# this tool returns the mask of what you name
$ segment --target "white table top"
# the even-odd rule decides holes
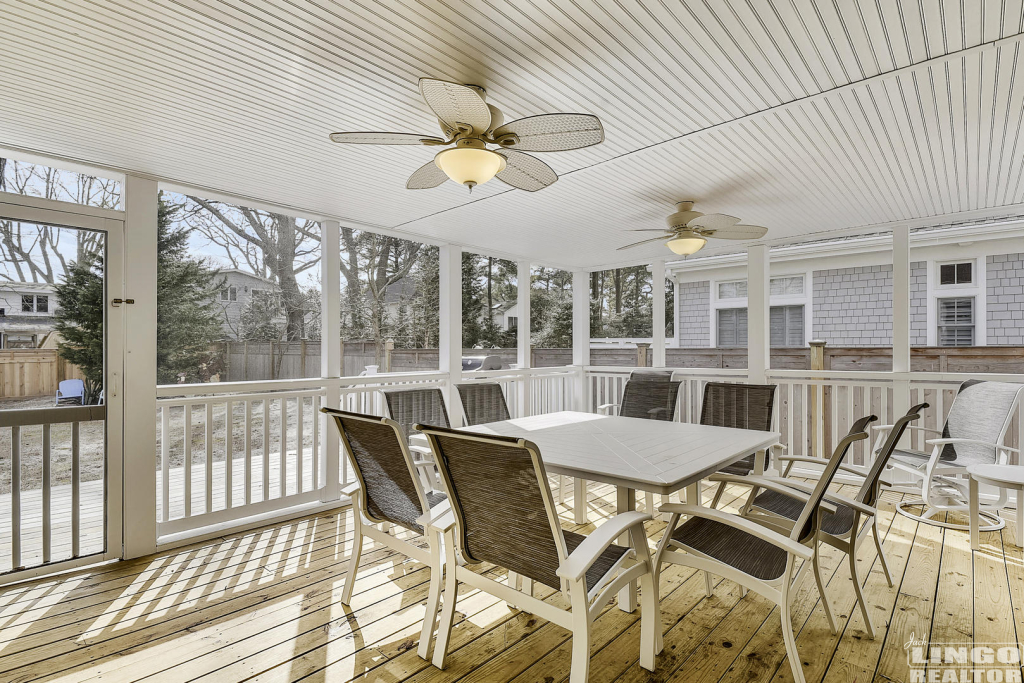
[[[695,424],[601,415],[579,412],[565,411],[467,427],[465,431],[523,438],[537,444],[548,472],[663,494],[675,492],[758,450],[764,449],[778,442],[780,433],[706,426]]]
[[[970,475],[978,479],[982,479],[1019,486],[1024,486],[1024,467],[1017,465],[982,464],[968,466],[967,470]]]

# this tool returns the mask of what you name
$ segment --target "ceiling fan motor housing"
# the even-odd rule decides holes
[[[693,201],[681,201],[676,204],[677,211],[666,218],[667,225],[670,230],[675,230],[685,228],[688,223],[696,218],[705,215],[701,212],[692,210],[693,205]]]

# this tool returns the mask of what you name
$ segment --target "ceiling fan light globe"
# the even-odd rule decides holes
[[[506,161],[504,157],[490,150],[472,147],[456,147],[439,152],[435,157],[435,164],[454,182],[471,187],[484,184],[490,180],[498,173],[505,169]]]
[[[687,256],[692,255],[704,247],[707,241],[705,238],[692,232],[685,231],[678,234],[665,244],[674,253],[678,255]]]

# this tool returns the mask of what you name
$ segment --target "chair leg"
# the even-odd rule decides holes
[[[893,587],[893,583],[886,556],[882,545],[880,533],[877,524],[878,515],[873,515],[871,531],[879,560],[889,587]]]
[[[1024,540],[1021,539],[1024,537],[1024,488],[1020,488],[1016,494],[1016,502],[1017,520],[1015,532],[1015,541],[1018,548],[1024,547]]]
[[[585,584],[583,580],[571,581],[570,589],[572,616],[572,638],[571,665],[569,683],[587,683],[589,679],[591,621],[588,608],[588,603]]]
[[[868,634],[869,638],[874,639],[874,631],[873,626],[862,587],[862,581],[858,573],[856,557],[857,555],[857,549],[856,534],[851,534],[849,553],[849,558],[851,577],[853,581],[855,591],[865,624],[865,628]]]
[[[816,542],[812,562],[815,581],[821,598],[824,611],[832,634],[837,634],[837,629],[833,610],[826,592],[820,569],[820,558],[818,545]]]
[[[440,605],[440,596],[443,574],[442,545],[440,535],[437,531],[428,532],[428,542],[431,554],[430,581],[424,619],[417,653],[423,659],[429,661],[430,644],[432,639]]]
[[[710,507],[713,509],[717,508],[718,503],[719,503],[725,487],[725,482],[720,482],[718,487],[715,493],[712,501]]]
[[[358,492],[352,502],[352,511],[354,522],[353,546],[350,557],[348,573],[342,593],[341,602],[346,605],[350,604],[353,593],[358,567],[360,561],[364,537],[362,533],[359,507]]]
[[[706,597],[713,597],[713,586],[712,577],[710,573],[704,571],[705,587]]]
[[[977,481],[971,476],[969,484],[969,529],[970,543],[972,550],[978,550],[980,546],[980,509],[979,486]]]
[[[574,522],[577,524],[587,524],[587,482],[577,477],[574,481],[573,509],[574,507]]]
[[[447,531],[444,537],[445,561],[445,573],[443,606],[434,646],[432,664],[439,669],[443,669],[447,652],[447,648],[452,629],[458,590],[458,583],[456,575],[458,566],[455,551],[455,540],[453,532]]]
[[[645,512],[653,515],[657,518],[658,513],[654,503],[654,492],[645,492]]]
[[[795,635],[793,629],[790,602],[788,591],[783,593],[780,609],[781,624],[787,656],[790,662],[794,679],[794,683],[805,683],[805,679],[803,673],[801,659],[795,641]]]
[[[560,505],[564,504],[565,500],[565,492],[567,484],[567,477],[564,475],[558,475],[559,486],[558,487],[558,504]]]
[[[656,575],[645,536],[640,529],[633,528],[630,535],[631,543],[635,550],[639,561],[647,566],[648,571],[640,577],[641,603],[641,638],[639,663],[641,667],[650,671],[655,671],[655,658],[662,649],[659,588]]]

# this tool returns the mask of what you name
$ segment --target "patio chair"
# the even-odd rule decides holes
[[[773,423],[773,411],[777,385],[759,385],[736,383],[709,382],[705,385],[699,424],[703,425],[765,431],[770,431]],[[727,482],[723,477],[729,477],[728,481],[735,482],[737,477],[749,475],[755,470],[756,453],[751,454],[727,466],[710,476],[708,480],[720,482],[711,504],[712,509],[717,507]],[[770,464],[769,451],[774,450],[781,453],[782,445],[777,443],[765,452],[765,468]]]
[[[847,555],[858,601],[869,637],[874,638],[874,628],[862,590],[863,580],[859,575],[856,560],[859,540],[870,530],[882,570],[889,586],[893,585],[879,530],[877,509],[881,488],[881,475],[910,423],[920,418],[922,412],[929,404],[923,403],[910,408],[907,413],[896,421],[867,472],[863,474],[864,481],[853,500],[835,493],[827,493],[825,499],[836,507],[836,513],[823,515],[818,540],[838,549]],[[803,508],[803,499],[776,487],[761,491],[762,477],[735,478],[754,487],[755,496],[744,514],[770,526],[774,525],[788,531],[799,518]],[[813,492],[813,485],[793,480],[783,480],[786,486],[806,494]],[[777,484],[780,480],[774,478],[767,480]],[[845,467],[840,464],[836,469],[841,471]],[[827,611],[830,607],[825,601],[824,606]]]
[[[466,425],[471,426],[492,422],[502,421],[511,419],[505,398],[500,384],[493,382],[470,382],[457,384],[457,386],[464,412]]]
[[[1024,384],[969,380],[960,385],[941,432],[913,425],[910,429],[938,436],[924,442],[931,447],[931,453],[904,448],[896,448],[889,465],[894,469],[906,473],[921,485],[921,499],[901,501],[896,508],[901,514],[919,521],[946,528],[968,530],[970,525],[935,519],[936,515],[946,512],[957,512],[967,516],[970,509],[970,488],[968,467],[981,464],[1006,464],[1010,453],[1021,452],[1002,444],[1024,390]],[[989,522],[981,531],[997,531],[1006,525],[997,512],[1008,504],[1006,492],[1001,489],[996,503],[986,503],[979,511],[980,516]],[[923,506],[922,515],[915,514],[906,508]],[[879,441],[891,426],[878,427]]]
[[[430,579],[427,604],[427,615],[436,615],[439,603],[443,565],[443,555],[440,533],[427,525],[432,513],[443,514],[447,507],[445,494],[425,491],[415,471],[431,464],[414,462],[399,424],[391,419],[353,413],[322,407],[320,411],[333,418],[356,477],[356,481],[342,489],[342,493],[351,497],[353,516],[353,546],[340,602],[348,606],[351,601],[364,539],[369,538],[430,567]],[[435,617],[424,620],[417,652],[424,659],[428,659]],[[394,525],[426,537],[427,549],[393,536],[388,530],[388,525]]]
[[[620,403],[610,403],[599,405],[598,410],[603,414],[610,414],[613,409],[618,408],[618,416],[667,421],[675,420],[676,407],[681,381],[672,379],[674,372],[670,370],[634,370],[624,386]],[[645,492],[645,505],[648,512],[655,511],[653,492]],[[663,502],[667,502],[667,498],[663,496]]]
[[[461,582],[500,598],[517,608],[541,617],[572,631],[570,683],[583,683],[588,680],[592,624],[613,595],[630,582],[639,579],[642,593],[640,665],[653,672],[660,618],[658,594],[644,527],[651,515],[630,511],[610,518],[588,537],[562,530],[541,456],[536,444],[515,438],[486,436],[420,425],[419,429],[428,436],[448,491],[451,514],[432,523],[444,533],[446,567],[443,607],[433,654],[433,665],[443,668]],[[567,610],[532,596],[533,580],[562,592],[570,606]],[[471,565],[488,562],[526,580],[501,583],[473,571]],[[630,547],[615,545],[614,540],[628,531]],[[456,552],[468,563],[460,567]]]
[[[59,382],[58,388],[56,392],[55,405],[60,405],[62,400],[69,401],[76,401],[80,404],[84,405],[85,395],[85,390],[84,381],[80,379],[70,379]]]
[[[789,531],[773,528],[746,517],[692,504],[665,504],[660,509],[672,515],[655,554],[656,580],[663,562],[679,564],[705,572],[707,595],[712,595],[711,574],[721,576],[761,595],[779,606],[785,647],[796,683],[805,683],[791,619],[791,598],[808,565],[812,566],[833,635],[837,632],[821,579],[818,558],[818,535],[826,513],[835,513],[838,508],[824,500],[828,487],[851,444],[868,438],[865,427],[877,418],[872,415],[858,419],[837,446],[811,493],[798,492],[781,482],[766,478],[760,485],[767,490],[780,490],[801,501],[802,505],[798,518]],[[688,515],[687,522],[677,526],[680,515]]]
[[[420,388],[418,389],[394,390],[382,391],[387,405],[389,417],[399,424],[408,441],[416,432],[414,425],[418,423],[449,427],[450,423],[441,390],[437,388]],[[418,470],[423,484],[430,490],[441,490],[439,475],[432,467],[419,467]],[[429,447],[406,441],[417,465],[434,462]]]

